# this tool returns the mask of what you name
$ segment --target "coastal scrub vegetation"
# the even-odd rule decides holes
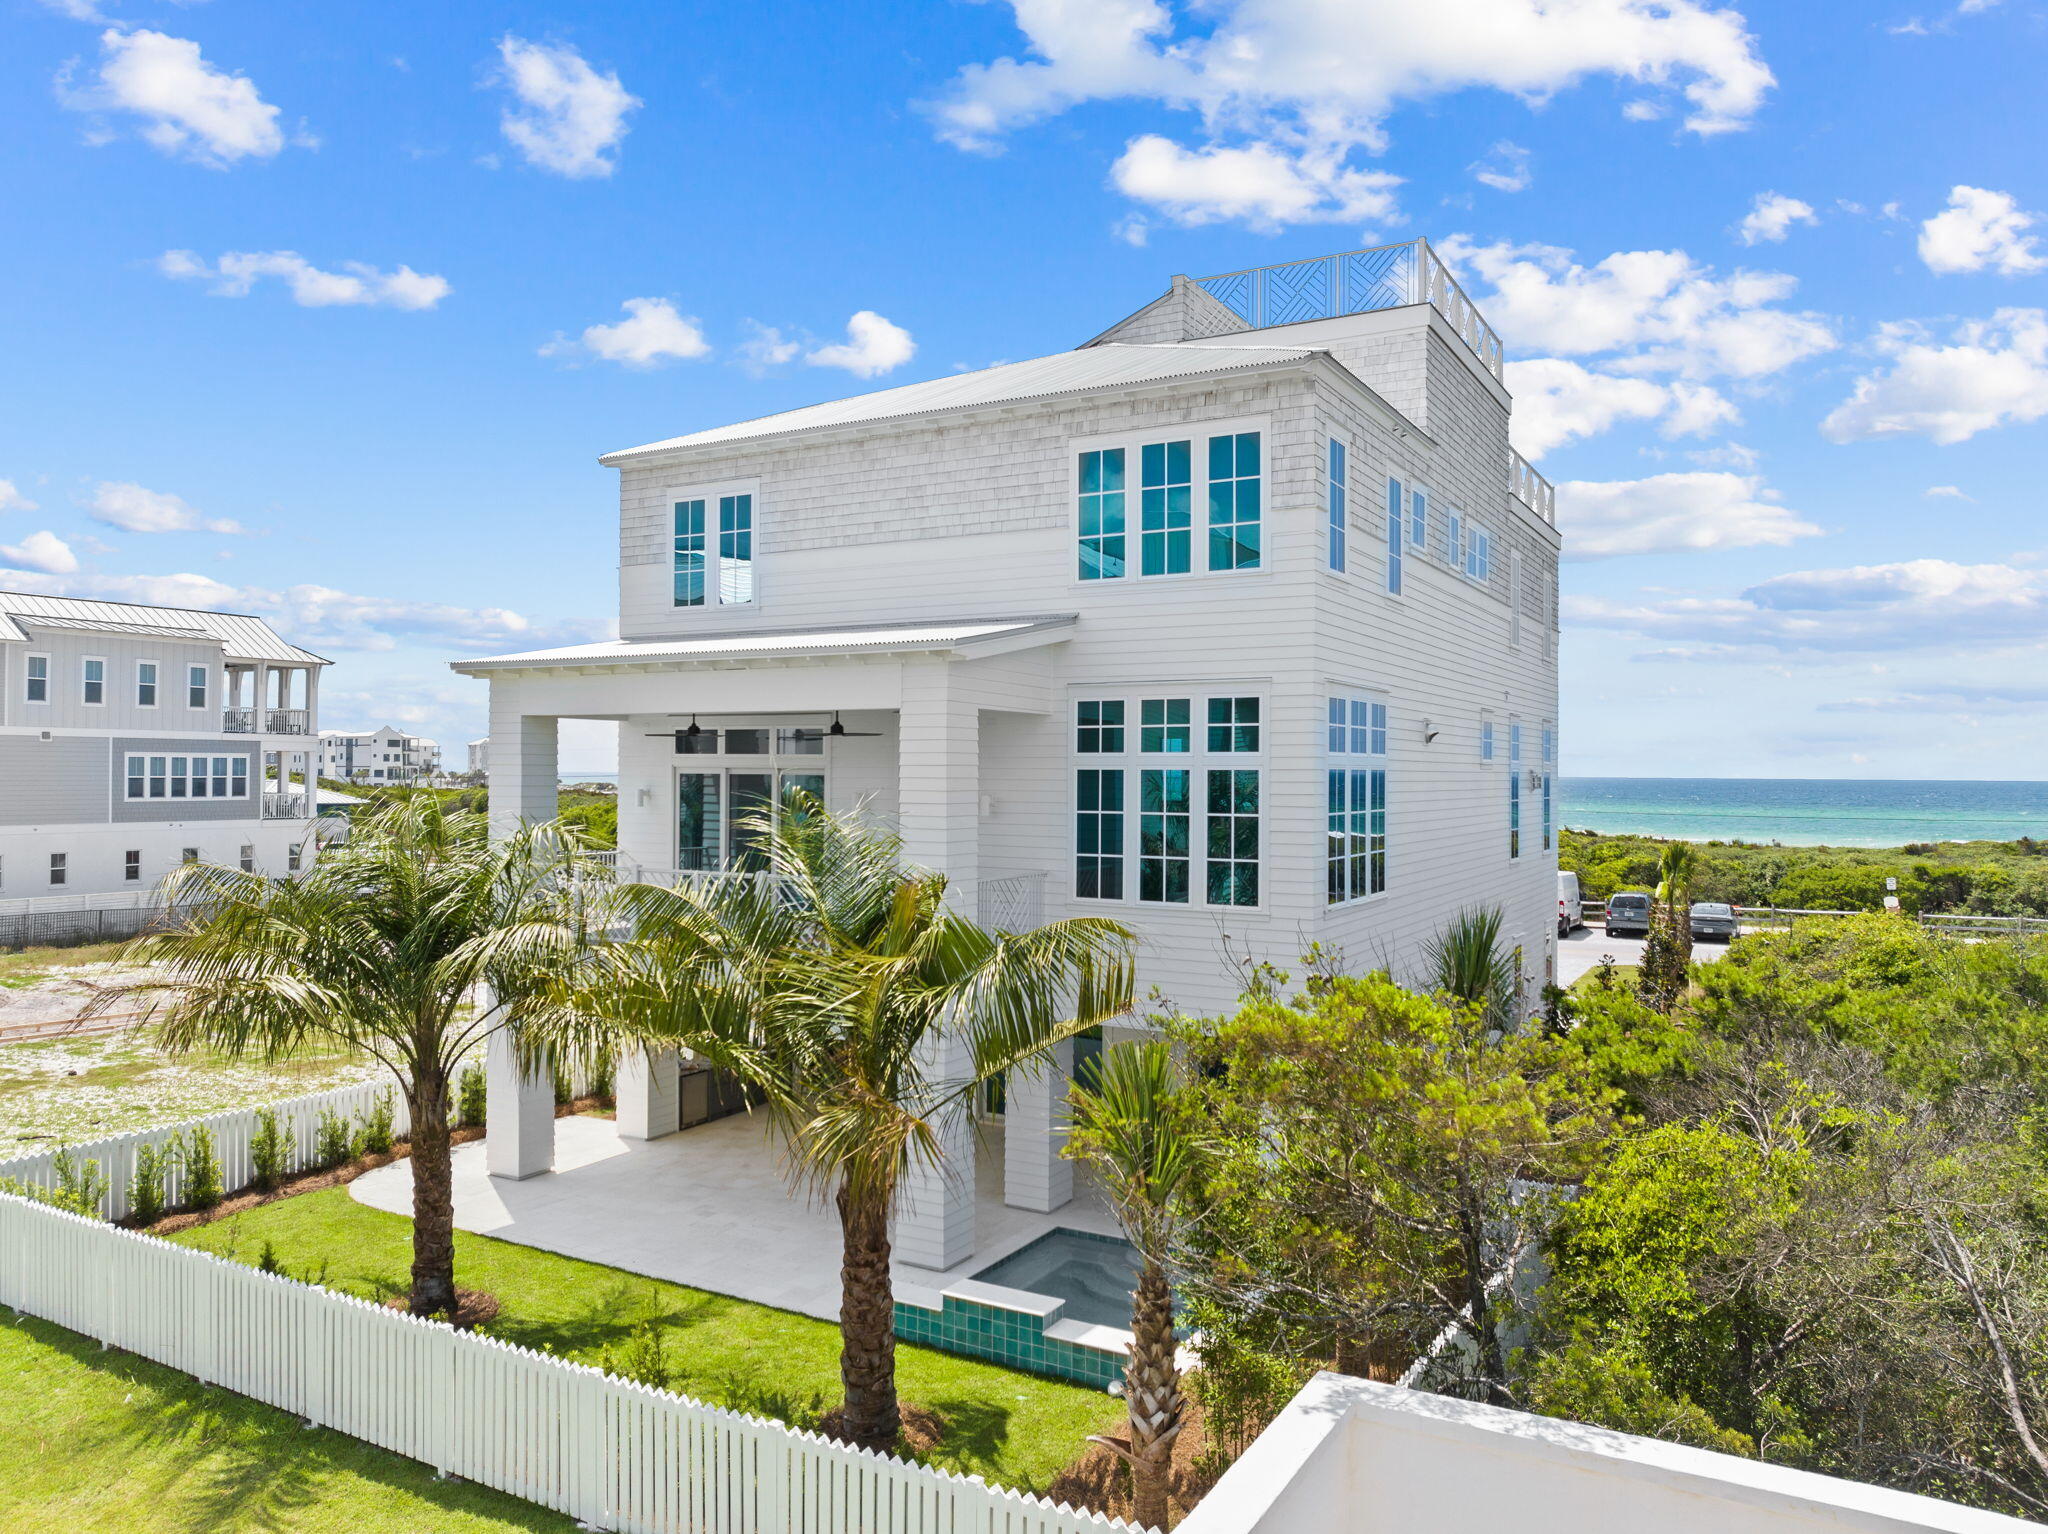
[[[2048,916],[2048,842],[2026,837],[2010,842],[1915,843],[1893,848],[1806,847],[1736,842],[1677,843],[1656,838],[1566,829],[1559,833],[1559,868],[1579,874],[1583,898],[1600,901],[1621,889],[1653,890],[1660,881],[1660,863],[1668,847],[1690,845],[1696,856],[1688,883],[1692,900],[1810,910],[1861,912],[1882,910],[1887,877],[1898,879],[1897,896],[1907,913]]]

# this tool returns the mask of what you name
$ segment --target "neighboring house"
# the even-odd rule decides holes
[[[467,742],[467,772],[473,776],[482,777],[488,775],[489,763],[489,736]]]
[[[441,762],[438,743],[388,727],[360,734],[328,734],[321,738],[321,775],[336,780],[370,783],[425,784],[437,776]]]
[[[196,859],[284,875],[310,856],[313,811],[306,796],[306,769],[314,763],[318,673],[329,662],[282,640],[263,620],[251,616],[0,591],[0,901],[147,893],[177,862]]]
[[[491,684],[491,810],[501,821],[554,815],[558,719],[620,719],[619,865],[667,879],[751,861],[743,820],[797,785],[895,824],[911,861],[945,871],[962,907],[999,926],[1091,913],[1127,923],[1141,938],[1139,983],[1195,1014],[1231,1006],[1249,959],[1295,971],[1308,944],[1347,969],[1421,977],[1429,940],[1465,909],[1500,906],[1529,1007],[1554,971],[1557,537],[1549,487],[1511,448],[1500,344],[1423,241],[1197,281],[1176,277],[1169,292],[1078,349],[695,432],[604,456],[621,474],[619,640],[454,663]],[[1011,1203],[1056,1208],[1070,1186],[1051,1095],[1010,1086],[1005,1179]],[[943,1269],[972,1245],[972,1211],[931,1183],[909,1193],[899,1239],[903,1259]],[[494,1149],[493,1168],[523,1175],[544,1165],[545,1142]]]

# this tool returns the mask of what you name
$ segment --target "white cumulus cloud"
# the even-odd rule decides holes
[[[1814,208],[1804,201],[1772,191],[1758,194],[1751,209],[1737,226],[1737,233],[1743,244],[1751,246],[1767,242],[1783,242],[1795,224],[1815,225],[1818,221]]]
[[[1821,422],[1822,435],[1836,442],[1918,435],[1944,445],[1959,443],[1986,429],[2048,417],[2048,312],[2035,308],[2011,308],[1957,326],[1946,343],[1932,338],[1920,326],[1892,325],[1881,330],[1874,344],[1890,365],[1859,378],[1850,396]]]
[[[1922,222],[1918,243],[1919,255],[1931,271],[1941,274],[1993,271],[2006,276],[2032,275],[2048,267],[2048,253],[2043,253],[2037,236],[2027,233],[2038,221],[2038,216],[2022,211],[2012,194],[1958,184],[1952,188],[1948,208]]]
[[[62,575],[77,571],[80,564],[71,547],[50,531],[44,530],[28,534],[19,545],[0,545],[0,564],[22,570]]]
[[[205,517],[182,498],[170,493],[153,491],[133,482],[101,482],[96,488],[90,506],[94,519],[130,532],[144,534],[202,531],[224,534],[239,534],[247,531],[235,521]]]
[[[1924,496],[1931,498],[1943,498],[1970,501],[1974,498],[1966,494],[1960,487],[1953,485],[1933,485],[1924,490]]]
[[[225,72],[206,62],[197,43],[144,28],[124,32],[111,27],[100,36],[102,55],[94,86],[70,91],[68,74],[60,77],[61,100],[74,109],[104,113],[126,113],[141,119],[140,136],[161,152],[222,168],[244,159],[273,157],[284,147],[285,137],[278,124],[279,109],[263,100],[255,84],[245,76]]]
[[[1532,179],[1532,151],[1510,141],[1503,140],[1493,145],[1487,156],[1468,167],[1474,178],[1484,185],[1503,192],[1517,192],[1527,189]]]
[[[1236,147],[1210,145],[1192,150],[1157,134],[1135,137],[1112,167],[1111,180],[1119,191],[1187,227],[1229,220],[1268,231],[1291,223],[1385,221],[1395,214],[1393,190],[1402,180],[1392,174],[1347,167],[1336,154],[1289,150],[1265,142]]]
[[[0,479],[0,512],[15,510],[37,510],[37,503],[27,498],[12,481]]]
[[[800,354],[804,343],[780,329],[747,320],[748,336],[737,348],[740,366],[747,371],[758,375],[768,369],[791,362]]]
[[[1556,486],[1557,517],[1567,559],[1593,559],[1633,554],[1712,551],[1766,545],[1784,546],[1801,537],[1817,535],[1822,530],[1779,503],[1759,476],[1702,471],[1662,474],[1631,481],[1565,481]]]
[[[911,333],[871,310],[860,310],[847,321],[847,341],[819,347],[809,352],[804,359],[810,365],[842,368],[860,377],[874,377],[900,366],[914,356],[916,345]]]
[[[361,262],[344,262],[340,271],[321,270],[294,251],[226,252],[210,263],[189,250],[168,250],[157,260],[158,269],[169,278],[210,282],[213,295],[233,297],[247,296],[261,278],[274,277],[286,283],[296,304],[309,307],[344,305],[382,306],[414,311],[432,309],[452,291],[446,278],[418,272],[403,264],[389,272]]]
[[[1602,373],[1563,358],[1541,358],[1507,363],[1506,384],[1513,398],[1512,432],[1517,449],[1531,459],[1628,421],[1656,422],[1666,437],[1703,435],[1740,419],[1735,405],[1711,386],[1680,381],[1667,384],[1644,378]]]
[[[1010,0],[1025,46],[1022,57],[1003,57],[963,69],[932,111],[943,138],[967,148],[992,148],[1007,131],[1092,101],[1139,100],[1201,117],[1202,141],[1173,155],[1148,146],[1132,168],[1142,185],[1170,175],[1181,194],[1177,207],[1195,207],[1186,184],[1198,175],[1229,185],[1208,217],[1282,220],[1288,207],[1306,208],[1310,218],[1356,190],[1303,199],[1305,189],[1355,172],[1348,157],[1384,150],[1386,117],[1401,104],[1470,89],[1502,90],[1534,104],[1595,75],[1624,79],[1686,100],[1686,126],[1704,135],[1746,126],[1774,82],[1739,12],[1688,0]]]
[[[611,324],[592,324],[575,341],[560,337],[540,348],[540,355],[564,357],[586,355],[634,368],[652,368],[667,362],[701,357],[711,350],[696,319],[682,315],[669,300],[638,296],[623,302],[628,318]]]
[[[498,80],[516,99],[502,114],[501,126],[506,138],[535,166],[571,178],[609,177],[616,168],[615,150],[627,131],[626,116],[643,103],[624,89],[616,73],[598,73],[573,47],[532,42],[509,34],[499,44],[501,67]]]

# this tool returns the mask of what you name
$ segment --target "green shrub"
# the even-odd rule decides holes
[[[485,1124],[487,1108],[487,1077],[483,1067],[471,1064],[461,1072],[458,1082],[457,1116],[459,1125],[478,1126]]]
[[[270,1239],[264,1240],[257,1265],[258,1271],[284,1276],[284,1270],[277,1256],[274,1244]]]
[[[195,1125],[188,1133],[178,1136],[173,1143],[181,1173],[182,1203],[191,1209],[209,1209],[220,1203],[224,1195],[223,1176],[212,1132],[204,1125]]]
[[[137,1147],[128,1200],[130,1217],[138,1226],[146,1228],[162,1218],[167,1208],[166,1181],[175,1164],[175,1144],[159,1146],[145,1142]]]
[[[355,1146],[357,1153],[362,1155],[383,1154],[390,1152],[395,1140],[395,1111],[392,1093],[388,1090],[380,1094],[371,1108],[359,1116],[359,1126]]]
[[[608,1100],[615,1096],[615,1057],[607,1051],[593,1060],[590,1081],[590,1095]]]
[[[552,1085],[555,1104],[559,1107],[568,1105],[575,1097],[573,1081],[567,1071],[558,1067],[553,1073]]]
[[[53,1160],[53,1169],[59,1182],[51,1202],[74,1213],[95,1218],[100,1216],[102,1202],[109,1189],[109,1180],[96,1160],[87,1159],[81,1162],[74,1159],[68,1149],[59,1149]]]
[[[665,1335],[653,1321],[643,1321],[618,1343],[607,1345],[600,1354],[599,1366],[613,1376],[660,1389],[668,1388],[674,1373],[666,1353]]]
[[[315,1164],[322,1168],[338,1167],[354,1157],[354,1128],[350,1119],[330,1109],[323,1109],[319,1116],[316,1133]]]
[[[1221,1473],[1273,1421],[1313,1371],[1291,1360],[1260,1351],[1230,1337],[1205,1337],[1201,1367],[1189,1373],[1185,1381],[1190,1395],[1202,1408],[1207,1446],[1199,1468],[1205,1473]]]
[[[289,1126],[281,1122],[273,1109],[262,1109],[257,1112],[257,1131],[250,1142],[255,1184],[265,1191],[273,1191],[281,1185],[292,1170],[296,1152],[295,1132]]]

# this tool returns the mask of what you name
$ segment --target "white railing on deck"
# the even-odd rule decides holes
[[[1029,872],[981,881],[977,890],[978,922],[985,928],[1014,933],[1030,931],[1043,923],[1044,890],[1047,874],[1043,872]]]
[[[1555,492],[1550,482],[1534,469],[1520,453],[1510,448],[1509,478],[1511,493],[1547,522],[1555,525]]]
[[[10,1196],[0,1196],[0,1302],[431,1466],[575,1517],[585,1528],[672,1534],[1086,1534],[1130,1528],[1124,1522],[867,1451],[614,1377],[599,1371]]]
[[[1501,340],[1479,313],[1425,239],[1195,279],[1197,285],[1241,320],[1243,329],[1257,329],[1425,303],[1433,306],[1496,379],[1504,374]]]

